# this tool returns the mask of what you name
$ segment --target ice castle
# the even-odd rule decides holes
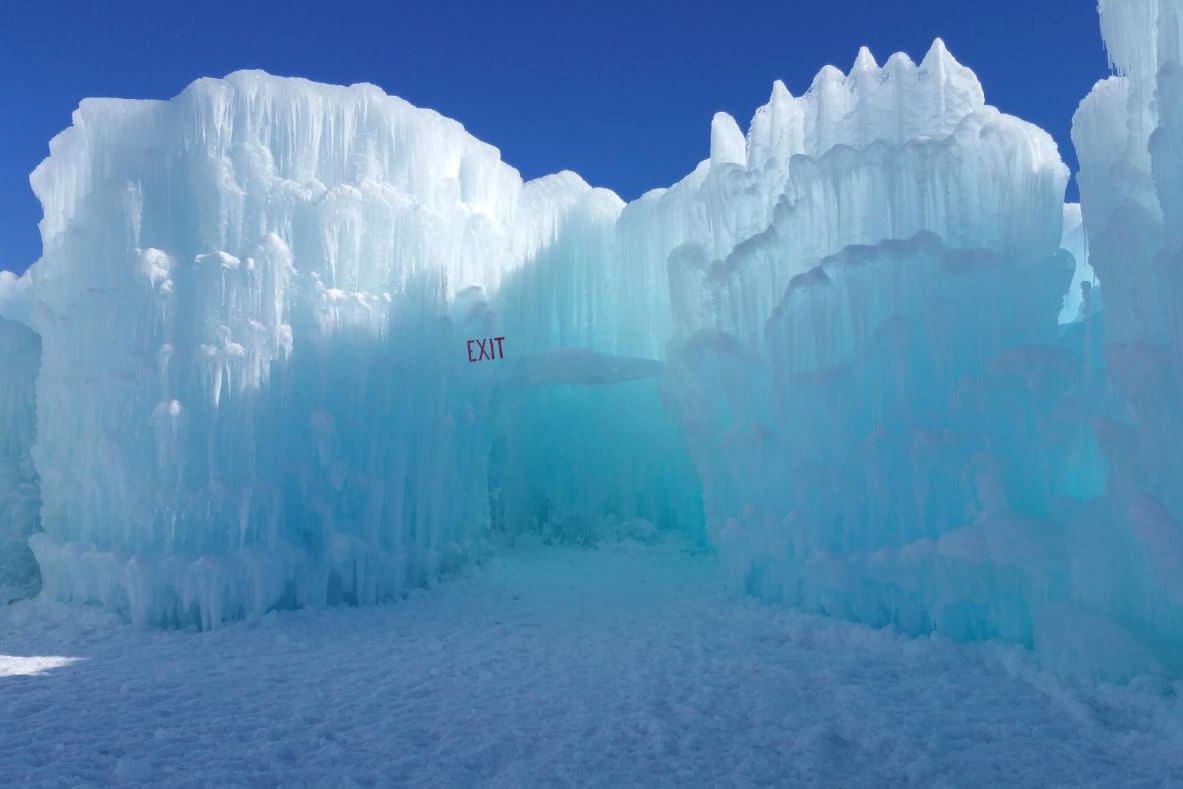
[[[338,87],[250,72],[196,81],[171,101],[85,100],[30,180],[44,208],[42,257],[25,276],[0,278],[0,590],[105,606],[142,625],[210,627],[280,607],[376,603],[438,580],[523,531],[586,544],[609,534],[674,535],[716,551],[737,587],[767,600],[913,633],[1026,644],[1056,671],[1118,679],[1148,672],[1183,675],[1183,43],[1183,0],[1101,0],[1101,24],[1116,75],[1095,85],[1073,118],[1081,204],[1063,204],[1069,172],[1049,134],[987,104],[979,80],[937,40],[919,64],[898,53],[881,65],[863,48],[846,74],[827,65],[797,97],[779,80],[745,132],[723,112],[710,123],[709,156],[680,182],[627,204],[569,171],[529,181],[456,122],[365,85]],[[473,365],[466,342],[503,336],[503,359]]]

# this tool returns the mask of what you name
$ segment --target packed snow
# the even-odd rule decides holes
[[[666,546],[616,544],[597,551],[519,546],[471,574],[393,606],[275,613],[208,633],[144,631],[120,624],[108,614],[33,600],[0,611],[0,785],[11,786],[582,786],[623,787],[747,786],[1176,787],[1183,785],[1183,684],[1075,689],[1042,672],[1017,648],[910,638],[861,626],[762,606],[729,590],[713,559]]]

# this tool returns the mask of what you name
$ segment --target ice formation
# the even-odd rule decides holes
[[[1175,0],[1141,0],[1127,3],[1104,0],[1100,4],[1102,33],[1117,75],[1099,83],[1082,102],[1073,120],[1072,138],[1080,157],[1081,205],[1089,242],[1089,260],[1102,284],[1104,349],[1097,363],[1106,372],[1106,407],[1097,420],[1096,433],[1107,467],[1105,495],[1096,508],[1102,515],[1090,524],[1089,536],[1108,557],[1091,568],[1096,577],[1082,591],[1091,610],[1117,622],[1172,661],[1170,668],[1179,672],[1183,645],[1183,422],[1178,409],[1183,390],[1183,188],[1183,153],[1178,146],[1183,125],[1183,4]]]
[[[31,453],[34,440],[36,402],[35,385],[40,358],[40,338],[23,324],[0,317],[0,359],[5,374],[0,381],[0,605],[36,591],[39,575],[26,539],[37,529],[39,521],[39,489]],[[4,297],[5,279],[0,274],[0,299]],[[0,312],[14,305],[14,300],[0,306]]]
[[[507,334],[511,358],[567,346],[585,347],[611,305],[594,286],[622,203],[567,172],[525,183],[492,147],[474,139],[457,123],[363,85],[342,88],[242,71],[224,80],[198,80],[172,102],[85,100],[31,180],[45,208],[44,253],[27,282],[5,280],[6,311],[32,325],[42,341],[36,449],[44,531],[30,540],[48,596],[107,605],[142,623],[213,625],[281,605],[377,601],[434,579],[483,552],[489,528],[490,448],[509,422],[511,450],[528,441],[513,421],[517,399],[535,396],[505,368],[469,365],[463,351],[467,338]],[[600,349],[598,368],[624,380],[653,370]],[[648,382],[649,411],[658,407],[656,383]],[[622,518],[642,514],[625,502],[616,507]],[[642,486],[661,481],[662,472],[638,477]]]
[[[1064,298],[1064,303],[1060,315],[1060,322],[1064,324],[1085,319],[1100,309],[1100,297],[1099,282],[1094,271],[1088,261],[1088,244],[1080,204],[1065,204],[1061,247],[1073,256],[1075,263],[1074,275],[1070,286]]]
[[[916,71],[899,68],[886,80],[864,51],[848,75],[824,70],[803,102],[805,137],[770,183],[786,182],[762,225],[734,237],[698,238],[668,256],[675,339],[667,381],[702,478],[708,532],[739,582],[759,596],[915,633],[940,632],[959,639],[997,638],[1027,644],[1064,673],[1124,679],[1139,672],[1183,671],[1179,577],[1183,577],[1178,414],[1179,274],[1167,230],[1176,165],[1170,139],[1172,61],[1158,70],[1158,87],[1137,84],[1137,75],[1106,81],[1083,103],[1073,130],[1082,161],[1082,208],[1061,205],[1067,173],[1052,142],[1037,129],[985,107],[973,76],[951,63],[938,43]],[[1148,16],[1119,3],[1104,27],[1120,69],[1154,73],[1136,58],[1157,19],[1160,60],[1177,45],[1178,11],[1166,3]],[[755,195],[766,172],[751,155],[786,137],[774,120],[788,103],[779,88],[751,124],[747,168],[733,167],[737,193]],[[923,120],[859,138],[862,107],[892,119],[890,96]],[[834,147],[811,140],[807,131],[836,116]],[[934,89],[951,97],[926,103],[911,96]],[[842,108],[828,113],[828,95]]]
[[[172,101],[86,100],[31,179],[44,208],[44,256],[24,279],[0,278],[0,352],[18,374],[0,388],[0,481],[36,504],[0,521],[0,538],[30,541],[46,595],[107,605],[139,623],[213,625],[280,606],[375,602],[433,580],[485,552],[492,533],[592,543],[608,532],[648,540],[667,530],[710,541],[741,587],[762,597],[911,632],[1025,643],[1062,671],[1121,678],[1148,671],[1183,672],[1183,513],[1179,297],[1183,92],[1177,2],[1101,3],[1103,32],[1120,75],[1098,84],[1075,116],[1082,205],[1063,205],[1068,171],[1048,134],[987,104],[978,79],[937,41],[919,64],[898,53],[881,65],[863,48],[848,73],[826,66],[798,98],[778,81],[745,132],[723,112],[710,122],[708,157],[682,181],[628,204],[566,172],[528,182],[458,124],[364,85],[336,88],[249,71],[195,83]],[[504,336],[504,358],[471,362],[467,340]]]

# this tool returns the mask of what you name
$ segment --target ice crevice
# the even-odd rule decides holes
[[[1101,5],[1103,30],[1120,75],[1098,84],[1077,112],[1073,134],[1082,164],[1080,206],[1064,205],[1068,170],[1047,133],[988,105],[978,79],[937,40],[919,63],[898,52],[881,64],[863,47],[847,74],[828,65],[799,97],[778,80],[745,131],[725,112],[710,120],[708,157],[680,182],[627,203],[567,172],[528,181],[458,123],[362,84],[341,88],[247,71],[195,82],[170,101],[84,100],[31,180],[44,208],[43,255],[25,277],[0,276],[0,357],[17,373],[0,384],[0,483],[26,503],[0,512],[0,557],[28,543],[46,596],[106,606],[143,625],[212,627],[280,607],[379,603],[440,579],[523,535],[590,545],[615,534],[650,541],[674,535],[715,549],[737,588],[766,599],[914,633],[1024,643],[1063,673],[1118,678],[1183,671],[1183,560],[1179,394],[1178,227],[1183,161],[1171,141],[1183,100],[1173,2]],[[472,360],[467,342],[502,337],[504,358]],[[1135,43],[1155,39],[1154,64]]]

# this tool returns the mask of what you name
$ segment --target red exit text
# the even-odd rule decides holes
[[[503,344],[504,337],[491,337],[484,339],[469,339],[467,342],[468,360],[471,363],[485,360],[504,359]],[[474,358],[474,343],[478,355]]]

